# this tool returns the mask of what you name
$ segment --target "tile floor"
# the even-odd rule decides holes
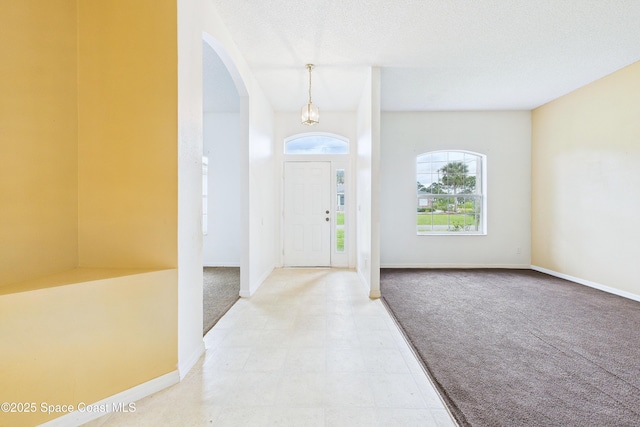
[[[85,425],[93,427],[124,426],[377,426],[455,426],[393,321],[379,300],[369,300],[367,291],[354,271],[330,269],[277,269],[251,298],[239,300],[205,337],[206,353],[181,383],[139,401],[134,413],[109,414]]]

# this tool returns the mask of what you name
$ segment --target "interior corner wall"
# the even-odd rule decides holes
[[[274,135],[275,119],[273,110],[265,95],[256,83],[251,96],[250,114],[251,120],[249,131],[249,234],[251,243],[249,247],[250,271],[250,286],[249,295],[253,294],[273,270],[276,264],[276,236],[275,232],[277,210],[280,206],[276,198],[274,142]]]
[[[203,2],[192,0],[177,0],[178,10],[178,115],[178,149],[178,234],[178,368],[181,379],[185,376],[205,351],[202,336],[203,308],[202,229],[202,162],[203,148],[202,141],[203,119],[202,48]]]
[[[78,5],[78,103],[79,109],[78,146],[79,182],[78,201],[79,265],[83,267],[128,268],[175,268],[177,264],[177,178],[176,141],[178,132],[177,117],[177,13],[175,3],[170,1],[157,2],[153,0],[100,2],[79,0]]]
[[[372,67],[371,99],[372,121],[371,119],[372,134],[371,138],[372,144],[372,154],[371,171],[372,175],[371,186],[371,201],[372,205],[371,226],[371,279],[369,296],[372,298],[377,298],[381,297],[380,290],[381,246],[381,210],[382,206],[381,195],[381,82],[381,71],[379,67]]]
[[[36,0],[6,1],[0,4],[0,59],[0,152],[0,286],[51,274],[74,268],[78,261],[77,214],[77,58],[76,0],[55,0],[44,2]]]
[[[0,385],[0,401],[69,404],[77,408],[80,402],[90,404],[175,372],[177,359],[177,262],[176,250],[177,221],[176,2],[158,2],[154,0],[97,2],[89,0],[26,1],[1,3],[0,10],[1,30],[12,38],[0,40],[3,49],[10,46],[0,65],[3,81],[14,87],[5,93],[13,111],[0,111],[4,131],[4,120],[16,121],[9,127],[12,147],[6,158],[24,171],[8,169],[12,192],[25,193],[19,198],[2,188],[2,216],[6,202],[13,204],[10,216],[24,208],[21,219],[0,217],[16,230],[15,241],[6,240],[3,227],[0,244],[14,252],[27,247],[32,253],[10,267],[11,272],[24,273],[21,265],[28,264],[30,274],[42,276],[14,292],[2,294],[0,300]],[[77,415],[39,411],[0,420],[0,425],[29,426],[64,415],[61,425]],[[85,276],[87,280],[55,281],[64,277]],[[136,271],[122,273],[127,266]]]
[[[531,113],[527,111],[504,112],[387,112],[382,114],[381,139],[381,262],[383,267],[479,267],[528,268],[530,264],[530,173]],[[487,235],[416,235],[416,156],[434,150],[467,150],[487,155]]]
[[[380,270],[380,141],[380,69],[373,67],[371,71],[358,107],[357,116],[357,172],[356,176],[357,188],[357,252],[356,259],[357,271],[370,292],[370,297],[380,297],[380,291],[379,280]]]
[[[54,350],[62,354],[75,351],[91,354],[91,341],[86,335],[91,324],[108,332],[100,344],[114,349],[100,356],[92,356],[74,364],[76,371],[60,370],[59,375],[83,375],[95,379],[90,388],[72,390],[74,399],[106,398],[175,371],[178,360],[178,256],[177,252],[178,200],[177,25],[176,2],[150,0],[97,2],[92,0],[78,0],[78,220],[79,266],[120,270],[127,268],[156,270],[147,273],[74,285],[67,299],[71,305],[66,312],[75,315],[75,322],[83,324],[82,332]],[[100,290],[101,298],[88,299],[102,315],[95,317],[83,304],[83,296],[91,288]],[[99,371],[102,365],[114,370],[136,371],[135,375],[105,374],[110,370]],[[64,331],[64,317],[51,319],[58,329]]]
[[[532,174],[532,265],[636,295],[640,295],[638,242],[640,238],[640,228],[636,226],[637,214],[640,210],[640,201],[637,196],[640,185],[640,61],[538,108],[533,111]]]
[[[204,113],[203,134],[204,155],[208,158],[208,221],[207,234],[203,236],[203,266],[214,266],[239,267],[241,262],[241,232],[240,199],[243,194],[240,185],[240,114],[233,112]]]

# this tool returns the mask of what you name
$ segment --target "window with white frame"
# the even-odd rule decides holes
[[[417,203],[416,229],[418,235],[447,234],[486,234],[486,200],[484,176],[486,156],[476,153],[465,151],[451,151],[434,151],[418,155],[416,159]]]

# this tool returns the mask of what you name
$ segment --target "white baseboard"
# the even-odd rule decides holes
[[[454,269],[486,269],[490,268],[505,269],[529,269],[531,268],[530,264],[452,264],[418,264],[411,263],[407,264],[385,264],[381,265],[381,268],[409,268],[440,269],[450,268]]]
[[[176,370],[112,396],[106,398],[97,402],[89,403],[81,407],[85,408],[88,407],[102,409],[97,411],[77,410],[39,425],[42,427],[72,427],[79,426],[88,422],[115,411],[114,409],[121,408],[125,410],[131,410],[130,404],[134,402],[171,386],[179,382],[180,378],[178,371]]]
[[[203,261],[203,267],[240,267],[240,263],[238,262],[211,262]]]
[[[369,292],[370,298],[380,298],[380,295],[376,296],[372,296],[372,294],[371,287],[361,269],[356,269],[359,278],[361,283],[365,289]],[[380,293],[379,289],[378,291],[378,295]]]
[[[640,302],[640,295],[638,295],[594,282],[561,273],[541,267],[532,265],[529,267],[533,270],[537,271],[570,281],[583,285],[597,289],[633,300]]]
[[[240,297],[246,298],[251,297],[264,282],[274,270],[275,269],[275,265],[273,265],[264,272],[261,276],[256,282],[256,286],[254,287],[253,288],[250,284],[250,289],[248,293],[245,290],[241,289],[240,292]]]
[[[198,347],[194,351],[189,358],[188,358],[183,362],[178,365],[179,378],[182,380],[198,361],[203,354],[204,354],[205,350],[204,340],[200,341]]]

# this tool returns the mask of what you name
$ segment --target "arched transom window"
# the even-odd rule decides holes
[[[435,151],[418,155],[416,159],[417,181],[417,235],[442,234],[486,234],[486,214],[485,210],[486,202],[484,175],[486,155],[465,151]]]
[[[337,135],[325,133],[307,133],[305,134],[295,135],[285,140],[284,147],[284,154],[290,154],[349,154],[349,143],[348,139]]]

